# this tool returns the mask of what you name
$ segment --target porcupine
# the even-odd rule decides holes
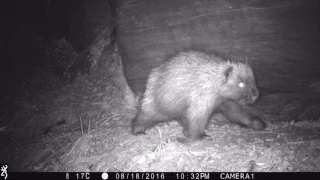
[[[173,120],[177,120],[183,127],[183,134],[191,140],[196,140],[205,137],[209,137],[205,134],[205,130],[209,117],[218,110],[221,103],[225,100],[231,100],[240,105],[253,104],[259,96],[259,92],[256,86],[254,75],[250,66],[240,62],[236,62],[226,61],[219,57],[214,55],[209,55],[205,53],[196,51],[182,52],[171,58],[166,62],[155,68],[150,73],[146,85],[146,89],[144,93],[139,111],[132,122],[132,135],[145,134],[145,130],[160,122],[164,122]]]
[[[220,111],[225,117],[227,121],[228,122],[240,125],[240,126],[245,127],[251,128],[255,130],[263,130],[267,126],[265,122],[262,120],[261,113],[259,113],[259,111],[248,105],[240,105],[237,103],[233,101],[229,100],[223,100],[219,107]]]

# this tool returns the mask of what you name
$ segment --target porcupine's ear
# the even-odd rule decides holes
[[[225,78],[225,82],[228,82],[229,79],[233,70],[233,67],[231,66],[229,66],[225,69],[224,74]]]

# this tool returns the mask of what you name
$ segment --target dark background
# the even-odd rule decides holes
[[[48,45],[52,40],[64,38],[79,52],[87,48],[99,32],[99,27],[104,26],[110,27],[110,33],[116,28],[112,36],[116,35],[120,54],[123,61],[125,74],[129,84],[134,92],[143,92],[146,79],[151,69],[165,61],[174,54],[183,50],[198,50],[217,53],[226,59],[247,62],[253,67],[256,76],[258,87],[262,94],[275,93],[299,93],[315,99],[319,97],[320,55],[319,1],[315,0],[302,1],[294,0],[221,0],[209,1],[177,0],[131,1],[127,0],[117,1],[85,1],[71,0],[67,1],[59,0],[52,1],[32,0],[26,1],[10,0],[0,2],[0,16],[2,24],[0,31],[1,87],[0,91],[1,107],[0,114],[14,114],[14,99],[16,95],[27,94],[29,98],[33,98],[37,94],[46,92],[52,88],[47,77],[53,70],[45,54]]]

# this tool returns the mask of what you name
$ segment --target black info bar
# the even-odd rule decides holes
[[[298,179],[309,179],[307,180],[317,179],[320,177],[320,173],[312,172],[303,172],[281,173],[273,173],[239,172],[179,172],[7,172],[5,173],[1,173],[0,179],[15,180],[41,180],[82,180],[104,180],[108,179],[117,180],[167,180],[171,179],[184,180],[204,179],[202,180],[211,179],[244,179],[248,180],[253,179],[289,179],[293,180]]]

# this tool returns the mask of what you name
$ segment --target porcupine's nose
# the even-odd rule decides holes
[[[258,99],[259,95],[259,90],[256,88],[252,88],[251,91],[252,98],[251,99],[251,103],[253,103]]]

